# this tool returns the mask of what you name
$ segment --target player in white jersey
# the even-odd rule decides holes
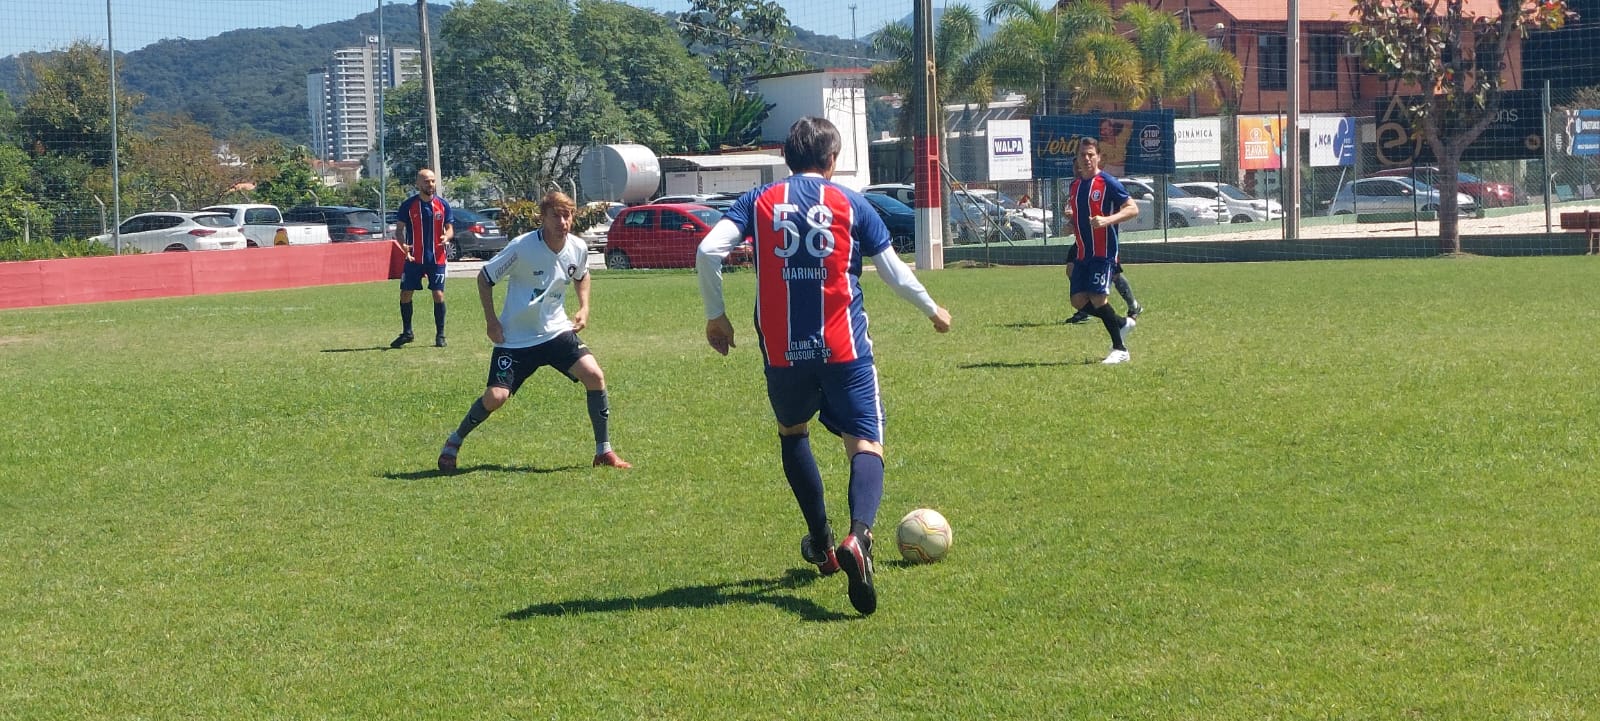
[[[577,206],[565,193],[549,192],[540,201],[541,229],[517,237],[481,268],[477,281],[489,339],[495,343],[485,392],[473,404],[459,426],[445,442],[437,462],[440,471],[456,471],[458,453],[466,436],[506,402],[539,367],[548,365],[586,387],[588,410],[596,441],[595,466],[632,467],[612,450],[608,433],[609,405],[602,368],[576,334],[587,326],[590,288],[586,245],[569,231]],[[577,293],[578,309],[570,319],[565,311],[565,298],[569,286]],[[501,310],[496,313],[493,287],[505,280],[506,293]]]

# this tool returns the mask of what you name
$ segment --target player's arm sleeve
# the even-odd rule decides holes
[[[512,267],[518,254],[515,246],[528,234],[524,234],[512,240],[505,249],[495,255],[480,268],[480,276],[491,286],[497,283]]]
[[[928,317],[937,314],[938,306],[917,278],[911,268],[903,262],[891,247],[871,257],[880,277],[902,298],[914,305]]]
[[[725,315],[722,276],[722,266],[726,257],[743,239],[743,232],[735,222],[724,218],[717,223],[699,245],[696,255],[696,267],[707,320]]]

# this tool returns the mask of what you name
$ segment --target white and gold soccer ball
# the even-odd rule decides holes
[[[903,558],[912,563],[931,563],[939,560],[947,554],[953,542],[953,531],[947,519],[937,511],[925,508],[919,508],[905,515],[897,527],[897,544]]]

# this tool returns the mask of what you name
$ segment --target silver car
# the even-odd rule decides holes
[[[1408,177],[1374,177],[1355,180],[1344,184],[1336,193],[1330,205],[1329,215],[1381,213],[1393,212],[1412,213],[1420,211],[1438,211],[1442,197],[1437,189]],[[1463,193],[1457,193],[1458,208],[1461,215],[1475,214],[1478,208],[1470,196]]]

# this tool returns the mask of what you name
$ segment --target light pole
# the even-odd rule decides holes
[[[851,13],[851,25],[852,31],[851,36],[853,45],[857,44],[856,19],[856,14],[857,4],[850,4],[848,7]]]
[[[112,19],[111,0],[106,1],[107,29],[107,42],[110,67],[109,79],[110,91],[111,161],[113,185],[113,217],[116,223],[113,227],[114,252],[119,256],[121,251],[120,226],[120,171],[118,146],[119,142],[118,131],[115,48],[112,32]]]

